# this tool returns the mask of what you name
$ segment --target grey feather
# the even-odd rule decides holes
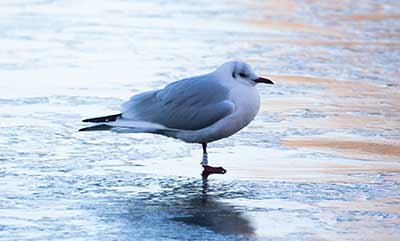
[[[123,119],[129,119],[150,122],[160,124],[168,128],[187,130],[196,130],[204,128],[213,124],[219,120],[233,112],[235,107],[233,103],[226,100],[228,95],[228,90],[217,82],[209,75],[206,75],[197,77],[185,79],[167,85],[164,89],[153,91],[145,92],[134,96],[122,106],[123,110],[122,115]]]

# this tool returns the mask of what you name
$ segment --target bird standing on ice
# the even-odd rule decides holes
[[[213,72],[205,75],[183,79],[168,85],[162,89],[145,92],[135,95],[122,105],[122,113],[114,115],[86,119],[82,122],[97,123],[92,126],[80,129],[79,131],[101,131],[108,130],[119,133],[149,133],[158,134],[182,140],[189,143],[198,143],[203,145],[203,159],[201,163],[204,169],[201,175],[205,178],[214,173],[225,174],[226,170],[221,167],[208,166],[207,143],[231,136],[249,124],[257,114],[260,104],[260,98],[255,87],[257,83],[274,84],[271,80],[257,76],[246,62],[232,61],[224,64]]]

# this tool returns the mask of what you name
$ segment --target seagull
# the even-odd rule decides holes
[[[207,178],[211,174],[225,174],[226,170],[221,167],[213,167],[208,165],[207,144],[231,136],[245,127],[254,119],[259,110],[260,104],[260,98],[255,86],[260,83],[273,84],[271,80],[256,75],[248,63],[238,61],[230,61],[225,63],[212,72],[204,75],[186,78],[172,83],[161,89],[143,92],[133,96],[126,102],[122,104],[122,111],[118,114],[86,119],[82,122],[96,123],[91,126],[80,129],[79,131],[110,131],[118,133],[148,133],[157,134],[181,140],[188,143],[197,143],[202,145],[203,155],[201,164],[204,168],[202,174],[203,178]]]

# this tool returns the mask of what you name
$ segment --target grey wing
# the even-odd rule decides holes
[[[219,84],[208,75],[178,81],[171,84],[160,90],[145,92],[132,97],[129,101],[123,104],[123,109],[122,118],[157,123],[169,128],[187,130],[197,130],[211,125],[233,112],[235,108],[234,104],[227,99],[229,93],[227,89]]]

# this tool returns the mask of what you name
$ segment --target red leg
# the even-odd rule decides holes
[[[207,148],[207,143],[202,143],[203,151],[203,158],[202,165],[204,169],[202,173],[202,175],[203,179],[207,179],[208,176],[212,174],[225,174],[226,172],[226,170],[224,168],[220,167],[216,167],[208,166],[208,160],[206,148]]]
[[[206,165],[203,165],[204,171],[203,169],[202,176],[203,178],[207,178],[209,175],[214,174],[225,174],[226,172],[226,170],[224,168],[220,167],[214,167]]]

